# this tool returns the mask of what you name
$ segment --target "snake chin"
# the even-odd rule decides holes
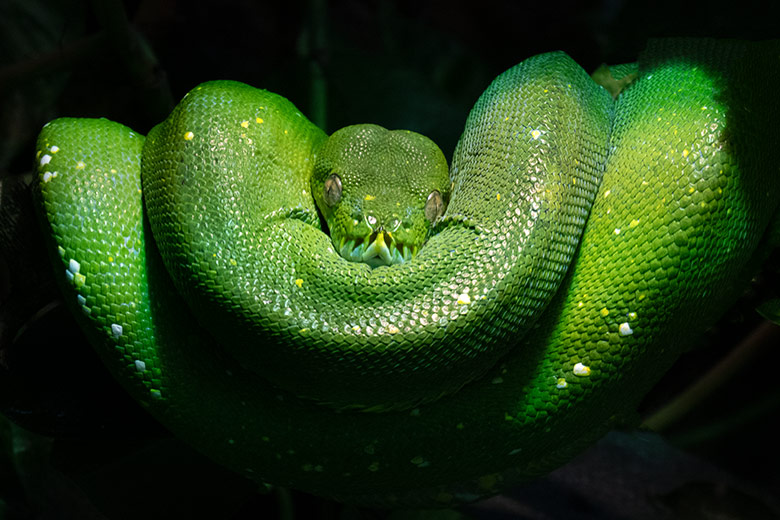
[[[337,246],[338,253],[348,261],[365,263],[374,268],[381,266],[388,266],[408,262],[417,254],[419,247],[415,245],[408,245],[394,239],[389,232],[378,231],[364,238],[360,237],[350,239],[342,237]]]

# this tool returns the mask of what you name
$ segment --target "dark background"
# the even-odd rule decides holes
[[[271,2],[253,1],[163,1],[3,0],[0,4],[0,66],[16,65],[15,74],[0,75],[0,88],[5,92],[2,103],[0,171],[19,172],[29,170],[31,144],[42,123],[61,115],[109,117],[144,133],[166,115],[171,105],[202,80],[233,79],[283,94],[311,117],[312,63],[319,67],[325,88],[328,133],[349,124],[371,122],[393,128],[406,128],[430,136],[449,156],[460,133],[470,106],[496,75],[527,57],[550,50],[565,50],[590,73],[601,63],[633,62],[649,37],[698,36],[763,40],[777,36],[780,7],[776,2],[739,1],[681,2],[675,0],[632,2],[625,0],[524,2],[485,0],[477,2],[332,0]],[[137,44],[122,40],[120,24],[112,24],[114,4],[123,5],[130,25],[144,38],[151,57],[127,59],[120,49]],[[59,58],[49,53],[71,50],[103,28],[114,36],[91,48]]]
[[[0,0],[0,195],[12,180],[30,177],[36,135],[44,123],[59,116],[108,117],[146,134],[190,88],[205,80],[234,79],[282,94],[330,133],[346,125],[366,122],[421,132],[436,141],[449,159],[472,104],[495,76],[530,55],[563,49],[590,73],[601,64],[633,61],[651,37],[692,36],[760,40],[780,37],[780,3],[751,1],[705,2],[604,0],[599,2],[431,1],[174,1]],[[179,518],[283,518],[292,503],[296,518],[385,518],[384,512],[359,512],[300,494],[258,496],[254,486],[213,465],[176,442],[122,396],[110,379],[96,375],[102,370],[62,307],[40,312],[59,297],[33,254],[23,260],[28,264],[10,270],[0,254],[0,411],[45,436],[28,438],[46,469],[45,484],[18,474],[8,455],[14,434],[0,423],[0,518]],[[674,443],[700,458],[693,461],[660,441],[633,437],[608,440],[583,461],[516,495],[463,513],[482,518],[709,518],[706,503],[721,518],[774,518],[767,497],[780,496],[776,419],[780,395],[772,386],[778,359],[777,348],[743,368],[740,375],[667,433]],[[705,347],[684,358],[647,400],[647,411],[665,402],[725,356],[757,322],[750,300],[741,302],[702,343]],[[694,468],[688,480],[678,481],[681,467]],[[26,227],[30,242],[35,248],[35,226]],[[626,495],[644,505],[628,504]]]

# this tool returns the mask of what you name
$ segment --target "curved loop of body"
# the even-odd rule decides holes
[[[758,89],[778,72],[767,45],[726,42],[674,40],[655,42],[637,65],[611,68],[616,79],[636,75],[614,100],[561,52],[533,57],[501,75],[477,102],[452,160],[450,203],[425,246],[407,263],[374,269],[342,259],[321,228],[308,183],[326,137],[282,97],[229,81],[198,86],[147,138],[108,120],[59,119],[44,127],[38,142],[38,199],[58,277],[80,323],[116,378],[171,431],[213,458],[253,479],[362,503],[433,505],[476,499],[556,467],[630,415],[646,391],[741,288],[771,246],[766,231],[776,217],[780,178],[771,165],[779,149],[769,128],[777,107],[764,105]]]

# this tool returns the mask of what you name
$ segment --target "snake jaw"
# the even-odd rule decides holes
[[[345,237],[340,240],[338,248],[339,254],[348,261],[365,263],[373,267],[386,266],[408,262],[419,251],[417,246],[404,244],[394,238],[391,233],[380,228],[365,238],[348,239]]]
[[[380,265],[389,265],[393,263],[394,258],[390,251],[385,239],[385,232],[380,229],[379,231],[373,234],[374,240],[369,239],[369,245],[364,250],[362,256],[362,261],[373,267],[376,267]],[[389,232],[388,235],[388,242],[389,240]]]

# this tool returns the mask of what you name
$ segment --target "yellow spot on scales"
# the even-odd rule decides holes
[[[538,139],[541,135],[541,131],[537,130],[539,129],[535,129],[530,132],[530,133],[532,137],[534,140]]]
[[[501,196],[500,193],[497,193],[496,196],[496,200],[499,201],[501,200]]]
[[[602,308],[599,312],[602,317],[607,317],[609,314],[609,310],[605,307],[606,308]]]
[[[687,157],[689,154],[690,153],[688,149],[684,149],[682,153],[683,157]]]
[[[192,140],[194,137],[194,133],[191,131],[189,131],[184,134],[184,139],[188,141]]]
[[[300,288],[301,288],[303,284],[303,280],[299,278],[295,280],[295,284]]]
[[[258,117],[256,119],[256,123],[261,124],[265,121],[262,118]]]
[[[78,161],[76,165],[76,169],[79,170],[83,170],[85,167],[85,163],[82,161]]]
[[[630,222],[629,227],[630,228],[636,227],[639,223],[639,221],[638,219],[634,219]]]
[[[372,195],[368,194],[364,197],[365,202],[366,201],[370,201],[375,200],[376,197]]]
[[[241,127],[245,128],[245,129],[249,127],[249,121],[247,120],[240,122]]]
[[[591,371],[590,367],[587,366],[581,363],[576,363],[573,368],[573,372],[576,376],[585,377],[590,375]]]

